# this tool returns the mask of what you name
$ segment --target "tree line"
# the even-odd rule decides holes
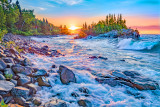
[[[19,1],[17,0],[16,3],[12,3],[12,0],[0,0],[0,35],[3,35],[7,33],[11,33],[16,34],[28,36],[31,35],[48,35],[65,34],[69,34],[68,28],[66,26],[62,27],[63,26],[58,27],[53,25],[54,24],[49,23],[47,19],[40,20],[36,18],[34,14],[34,10],[25,9],[21,9],[21,7]]]
[[[117,16],[114,14],[111,14],[107,15],[105,20],[102,20],[97,23],[93,23],[89,25],[88,26],[86,22],[84,23],[80,33],[80,35],[84,36],[87,35],[97,35],[106,33],[113,30],[120,30],[124,28],[127,29],[126,22],[126,21],[127,20],[123,19],[122,14],[118,14]]]

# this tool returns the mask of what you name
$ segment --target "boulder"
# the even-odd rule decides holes
[[[113,78],[108,78],[102,79],[96,78],[95,80],[102,84],[107,84],[112,87],[121,85],[120,81]]]
[[[33,100],[34,105],[39,106],[42,104],[41,100],[36,98]]]
[[[36,94],[36,92],[41,90],[41,87],[38,86],[34,84],[30,83],[31,84],[27,84],[27,88],[30,89],[30,94]]]
[[[76,98],[76,97],[80,97],[79,96],[76,92],[72,92],[71,95],[72,96]]]
[[[4,74],[9,74],[13,76],[15,75],[11,68],[7,68],[4,70]]]
[[[11,79],[10,82],[12,82],[16,87],[17,85],[17,81],[13,79]]]
[[[85,87],[81,87],[80,89],[79,87],[79,91],[84,93],[89,94],[89,90]]]
[[[31,83],[31,78],[30,77],[20,73],[16,74],[20,77],[19,78],[17,82],[17,84],[21,86],[25,86],[27,84]]]
[[[1,73],[0,76],[0,80],[5,80],[6,79]]]
[[[22,106],[26,106],[25,105],[26,100],[22,97],[15,97],[14,99],[15,103],[16,103]]]
[[[32,64],[30,60],[26,58],[25,58],[22,63],[24,66],[31,66]]]
[[[14,72],[14,73],[18,74],[16,73],[20,73],[30,76],[33,74],[31,73],[35,71],[30,67],[26,67],[16,64],[18,65],[14,65],[13,64],[12,69]]]
[[[67,105],[65,101],[58,99],[52,99],[52,100],[46,103],[45,103],[44,107],[67,107]]]
[[[37,80],[39,86],[45,86],[50,87],[50,85],[46,79],[45,77],[38,77]]]
[[[5,63],[10,63],[14,64],[13,58],[7,57],[3,57],[5,58],[2,58]]]
[[[92,107],[92,104],[89,100],[85,99],[80,99],[78,102],[79,106],[86,107]]]
[[[60,74],[60,79],[63,84],[69,84],[71,82],[75,82],[76,84],[76,78],[74,73],[72,72],[74,71],[72,71],[66,67],[61,65],[60,65],[58,73]]]
[[[14,87],[11,92],[12,95],[17,98],[23,97],[23,98],[27,99],[29,95],[29,89],[25,88],[26,87],[16,86],[18,87]]]
[[[14,86],[15,88],[15,85],[11,82],[3,80],[0,80],[0,91],[3,92],[7,92],[11,91]]]
[[[3,71],[7,66],[5,62],[1,59],[0,60],[0,70]]]
[[[39,70],[32,75],[36,77],[41,76],[47,76],[47,71],[43,69],[41,69]]]

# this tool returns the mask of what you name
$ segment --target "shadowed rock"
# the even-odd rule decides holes
[[[74,71],[72,71],[66,67],[61,65],[60,65],[58,73],[60,74],[60,79],[63,84],[69,84],[71,82],[76,82],[76,78],[74,73],[72,72]]]
[[[92,104],[89,100],[85,99],[80,99],[78,102],[79,106],[86,107],[92,107]]]
[[[0,70],[4,70],[7,66],[5,62],[1,59],[0,60]]]

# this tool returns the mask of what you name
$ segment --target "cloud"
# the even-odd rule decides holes
[[[50,0],[55,2],[57,3],[60,4],[75,5],[83,2],[83,0]]]

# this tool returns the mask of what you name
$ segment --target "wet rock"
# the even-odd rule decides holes
[[[19,76],[18,82],[17,80],[19,86],[24,86],[30,83],[31,83],[31,78],[30,77],[23,74],[18,73],[17,75]]]
[[[10,63],[14,64],[13,58],[7,57],[3,57],[5,58],[2,58],[5,63]]]
[[[76,97],[80,97],[79,96],[76,92],[72,92],[71,95],[72,96],[76,98]]]
[[[96,56],[92,56],[88,58],[94,59],[98,59],[98,57]]]
[[[12,49],[9,49],[9,53],[10,52],[15,55],[20,53],[14,48],[10,48]]]
[[[95,80],[102,84],[107,84],[111,86],[112,87],[121,85],[121,83],[119,82],[120,81],[113,78],[109,78],[101,79],[96,78]]]
[[[52,99],[52,100],[46,103],[45,103],[44,107],[67,107],[67,105],[65,101],[58,99]]]
[[[15,65],[14,65],[11,67],[14,73],[20,73],[25,71],[25,67],[22,66],[18,64],[17,64]]]
[[[13,76],[15,75],[11,68],[7,68],[4,70],[4,74],[9,74]]]
[[[119,61],[125,62],[125,60],[123,59]]]
[[[128,90],[125,92],[130,95],[132,95],[137,99],[145,99],[145,95],[144,97],[141,93],[137,92],[132,92]]]
[[[61,65],[60,65],[58,73],[60,74],[60,79],[63,84],[69,84],[71,82],[76,82],[76,78],[74,73],[72,72],[74,71],[72,71],[66,67]]]
[[[109,59],[101,56],[92,56],[88,58],[93,59],[98,59],[107,60]]]
[[[55,71],[51,69],[52,70],[47,71],[50,73],[56,73],[56,71]]]
[[[5,80],[6,79],[1,73],[0,76],[0,80]]]
[[[123,73],[127,76],[131,77],[132,78],[136,78],[134,77],[140,76],[140,74],[134,71],[124,71]]]
[[[39,106],[42,104],[41,100],[36,98],[36,99],[33,100],[34,105]]]
[[[29,89],[25,88],[26,87],[16,86],[18,87],[14,87],[11,92],[12,95],[17,98],[23,97],[23,98],[27,99],[29,95]]]
[[[22,61],[21,60],[21,64],[24,66],[31,66],[32,64],[30,60],[26,58]]]
[[[3,92],[7,92],[11,91],[14,86],[15,88],[15,85],[11,82],[3,80],[0,80],[0,91]]]
[[[15,103],[19,104],[20,105],[24,106],[26,101],[23,97],[18,97],[14,98]]]
[[[34,70],[30,67],[25,67],[17,64],[17,65],[12,66],[12,71],[13,69],[14,73],[21,73],[25,75],[32,76],[32,72],[34,72]]]
[[[31,84],[27,84],[27,88],[30,89],[30,95],[35,94],[36,94],[36,92],[41,90],[41,87],[38,86],[34,84],[30,83]]]
[[[16,87],[17,85],[17,81],[13,79],[11,79],[10,82],[12,82]]]
[[[85,87],[81,87],[80,89],[79,87],[79,91],[84,93],[89,94],[89,90]]]
[[[79,106],[86,107],[92,107],[92,104],[89,100],[85,99],[80,99],[78,102]]]
[[[47,76],[48,75],[46,70],[42,69],[39,70],[32,75],[36,77],[41,76]]]
[[[50,85],[47,81],[45,77],[38,77],[37,81],[39,86],[45,86],[50,87]]]
[[[53,64],[52,67],[53,68],[57,68],[57,66]]]
[[[111,74],[116,77],[126,79],[130,79],[122,73],[120,73],[122,72],[118,70],[114,70]]]
[[[7,66],[5,62],[1,59],[0,60],[0,70],[4,70]]]
[[[5,97],[3,98],[5,103],[6,104],[10,103],[13,99],[13,97],[11,96],[7,97]]]

